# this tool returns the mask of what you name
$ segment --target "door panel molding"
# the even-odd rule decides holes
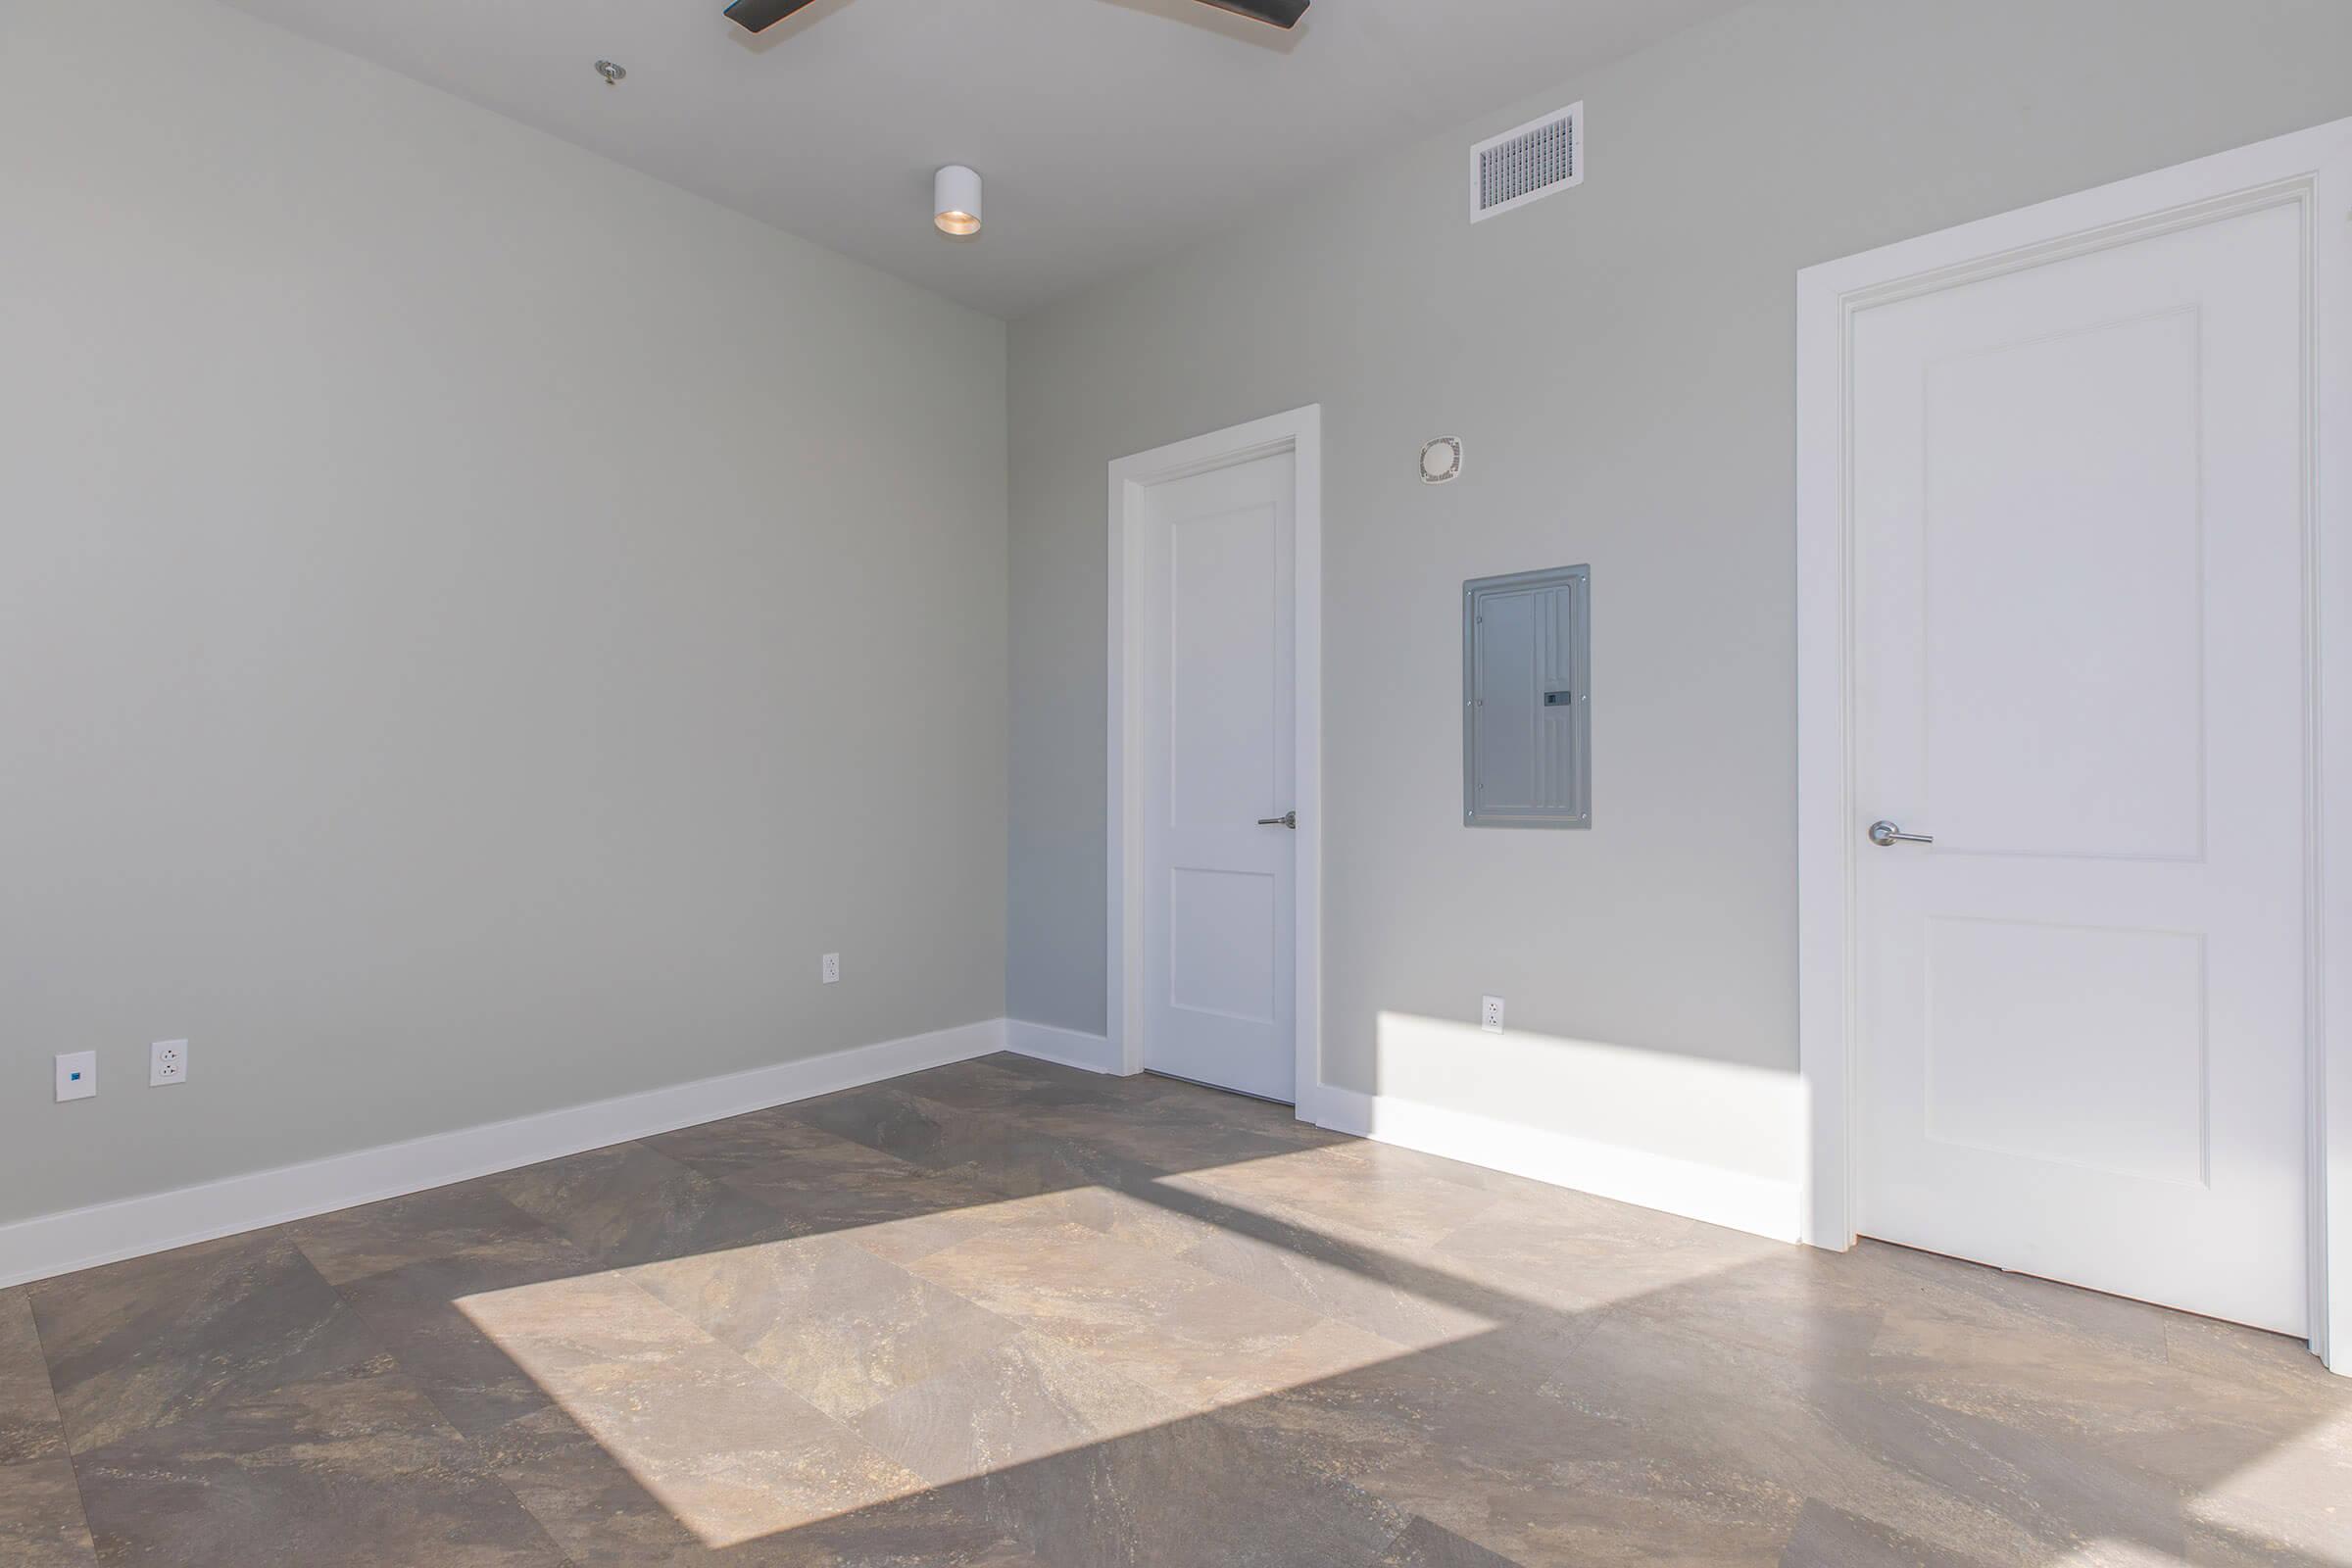
[[[1853,359],[1856,318],[1873,308],[2274,208],[2296,208],[2304,235],[2306,319],[2314,324],[2305,402],[2305,831],[2306,1033],[2313,1349],[2337,1371],[2352,1371],[2352,121],[2344,121],[1805,270],[1798,274],[1797,449],[1799,1014],[1800,1067],[1809,1113],[1809,1163],[1803,1240],[1836,1250],[1855,1241],[1853,1130],[1856,997],[1855,858],[1872,803],[1855,799]]]
[[[1110,1059],[1122,1074],[1142,1072],[1146,1038],[1145,994],[1145,651],[1152,556],[1141,548],[1146,495],[1155,486],[1286,452],[1294,458],[1294,770],[1298,822],[1293,841],[1296,909],[1294,1014],[1296,1110],[1299,1119],[1313,1121],[1320,1103],[1322,780],[1321,775],[1321,410],[1312,405],[1113,461],[1108,469],[1106,1026]]]

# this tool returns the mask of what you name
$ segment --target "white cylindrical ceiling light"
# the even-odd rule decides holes
[[[979,173],[964,166],[947,166],[938,170],[935,178],[935,225],[945,234],[961,237],[977,234],[982,224],[982,182]]]

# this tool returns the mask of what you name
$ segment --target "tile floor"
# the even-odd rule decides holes
[[[1109,1080],[1001,1056],[0,1294],[0,1563],[586,1568],[707,1565],[1397,1568],[1639,1564],[2352,1565],[2352,1380],[2331,1379],[2294,1343],[1877,1245],[1831,1257],[1299,1126],[1279,1108],[1154,1079]]]

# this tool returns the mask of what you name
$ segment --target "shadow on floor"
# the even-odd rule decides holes
[[[1156,1079],[1105,1079],[1006,1055],[968,1063],[0,1295],[0,1392],[10,1388],[9,1307],[29,1320],[59,1427],[0,1470],[0,1555],[31,1564],[99,1561],[345,1564],[1266,1565],[2170,1563],[2352,1565],[2352,1390],[2277,1338],[1886,1247],[1825,1255],[1298,1125],[1276,1107]],[[66,1475],[91,1536],[42,1534]]]

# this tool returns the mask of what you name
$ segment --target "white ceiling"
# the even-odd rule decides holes
[[[724,0],[229,0],[243,10],[419,79],[996,315],[1013,317],[1219,226],[1352,159],[1474,118],[1733,7],[1739,0],[1319,0],[1291,34],[1185,0],[821,0],[757,38],[723,19]],[[971,164],[987,178],[985,233],[972,242],[948,242],[929,226],[931,172],[950,161]],[[609,89],[593,72],[600,56],[627,67],[626,84]]]

